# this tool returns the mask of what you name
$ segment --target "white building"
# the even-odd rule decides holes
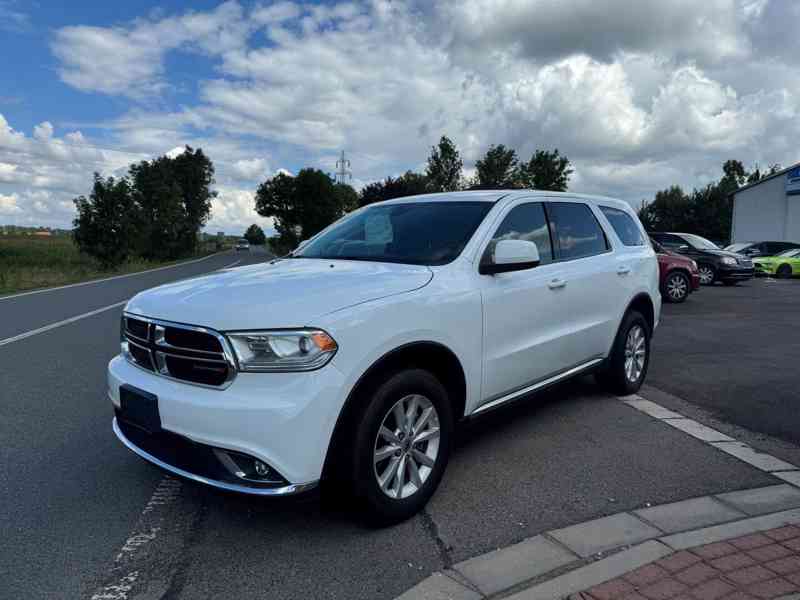
[[[800,162],[790,167],[780,171],[757,182],[743,187],[734,193],[732,234],[730,242],[773,241],[788,241],[800,243]]]

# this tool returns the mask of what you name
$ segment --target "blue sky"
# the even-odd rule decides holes
[[[635,205],[668,185],[698,186],[719,177],[722,162],[736,157],[748,166],[797,163],[800,120],[799,36],[792,29],[800,19],[800,3],[783,0],[609,0],[599,3],[594,0],[372,0],[313,3],[282,0],[71,2],[39,0],[0,0],[0,117],[0,222],[67,227],[73,216],[72,198],[89,192],[92,171],[120,176],[128,163],[157,156],[188,144],[202,147],[216,163],[218,193],[208,228],[239,233],[251,223],[271,224],[253,211],[253,194],[258,184],[282,169],[293,172],[307,165],[333,172],[338,153],[344,149],[352,161],[354,186],[422,167],[431,145],[444,133],[454,139],[463,154],[467,176],[490,144],[509,144],[525,159],[537,148],[557,148],[575,164],[571,190],[619,196]]]

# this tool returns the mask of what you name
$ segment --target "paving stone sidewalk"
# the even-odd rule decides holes
[[[785,598],[800,594],[800,527],[792,525],[682,550],[640,567],[619,577],[570,596],[570,600],[750,600]]]

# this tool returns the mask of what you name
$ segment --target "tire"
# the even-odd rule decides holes
[[[791,265],[787,264],[782,264],[777,268],[776,273],[776,277],[781,278],[791,278],[793,273],[792,274],[792,269]]]
[[[716,280],[717,273],[715,268],[710,265],[701,263],[698,267],[699,272],[700,276],[700,281],[701,285],[713,285]]]
[[[614,342],[611,352],[603,369],[595,375],[598,383],[612,393],[619,395],[627,395],[635,393],[640,388],[646,377],[650,358],[650,346],[651,330],[646,320],[641,313],[632,310],[627,313],[623,319]],[[645,350],[641,362],[637,361],[635,356],[630,356],[636,363],[628,363],[628,355],[629,341],[633,342],[633,347]],[[642,343],[636,342],[636,329],[642,337]],[[636,364],[634,368],[629,370],[629,364]]]
[[[668,275],[664,285],[664,289],[662,293],[663,298],[668,302],[675,303],[682,303],[688,298],[691,287],[691,283],[689,277],[681,271],[674,271]]]
[[[439,484],[449,459],[453,428],[452,408],[446,390],[436,377],[427,371],[419,369],[410,369],[394,373],[373,389],[355,428],[355,444],[353,449],[351,478],[354,494],[364,509],[368,524],[376,526],[386,526],[408,519],[420,511],[432,496]],[[402,421],[398,422],[397,406],[402,407]],[[425,438],[416,444],[411,441],[413,436]],[[421,425],[422,417],[427,411],[430,417]],[[411,413],[413,407],[414,418],[408,419],[405,415]],[[413,428],[420,427],[415,434]]]

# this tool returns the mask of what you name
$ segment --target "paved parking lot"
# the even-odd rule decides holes
[[[800,445],[800,280],[780,280],[759,278],[733,287],[716,286],[703,288],[681,305],[664,305],[662,323],[653,343],[654,352],[647,384],[680,397],[707,409],[722,420]]]
[[[15,551],[0,553],[0,572],[12,574],[0,581],[0,597],[90,597],[104,590],[123,590],[127,598],[393,598],[437,569],[545,531],[596,517],[687,498],[776,483],[774,478],[598,392],[589,379],[577,381],[463,427],[445,480],[425,513],[392,529],[368,530],[345,508],[315,500],[274,502],[220,493],[188,484],[165,483],[161,474],[118,445],[110,429],[111,410],[105,397],[105,364],[118,350],[118,308],[0,347],[0,416],[4,425],[0,481],[11,493],[0,499],[0,540]],[[786,369],[800,354],[791,327],[800,284],[757,281],[733,288],[704,289],[683,305],[667,306],[655,343],[650,385],[680,397],[744,427],[792,439],[791,402],[799,400]],[[781,368],[772,380],[762,378],[767,364]],[[234,260],[227,256],[205,266],[209,271]],[[112,296],[115,290],[83,288],[82,292]],[[163,278],[187,276],[179,269]],[[781,419],[762,414],[782,410]]]

